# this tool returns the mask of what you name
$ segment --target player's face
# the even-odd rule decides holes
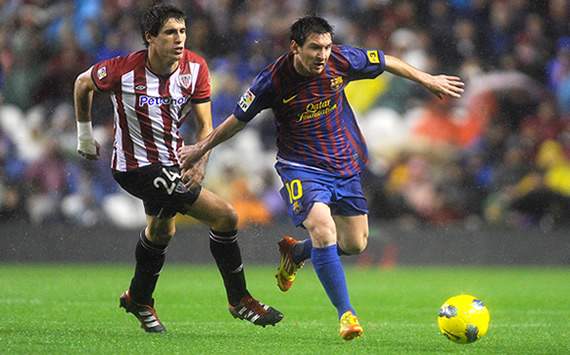
[[[330,56],[332,47],[332,38],[330,33],[318,34],[320,33],[312,33],[307,38],[303,46],[298,46],[296,42],[292,41],[291,47],[295,57],[295,68],[301,75],[310,76],[318,75],[322,73]]]
[[[146,37],[149,43],[149,48],[153,47],[160,56],[175,61],[179,60],[182,56],[186,39],[186,30],[185,21],[173,18],[167,20],[159,31],[156,37],[150,36]]]

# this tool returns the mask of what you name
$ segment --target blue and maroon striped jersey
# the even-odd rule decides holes
[[[289,53],[280,57],[258,74],[252,85],[242,97],[234,110],[234,114],[240,121],[248,122],[263,109],[271,108],[274,112],[277,129],[278,160],[285,163],[320,169],[336,175],[349,176],[359,173],[368,161],[367,149],[353,111],[348,102],[343,89],[352,80],[375,78],[384,71],[385,61],[383,52],[375,49],[363,49],[346,46],[333,45],[332,51],[324,71],[319,76],[305,77],[297,73],[293,66],[293,54]]]

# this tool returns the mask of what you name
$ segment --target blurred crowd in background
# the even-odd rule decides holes
[[[489,223],[525,228],[533,226],[548,230],[570,222],[570,3],[566,0],[414,0],[286,0],[196,0],[171,2],[187,12],[189,29],[188,47],[207,58],[212,76],[214,125],[219,124],[228,115],[257,72],[289,48],[288,28],[295,19],[310,13],[325,17],[335,27],[335,42],[380,49],[428,72],[456,74],[466,82],[466,92],[461,100],[439,100],[414,83],[386,74],[377,79],[350,83],[347,92],[370,148],[370,168],[363,174],[372,220],[391,220],[411,228],[427,224],[463,223],[470,229]],[[87,225],[110,222],[127,228],[145,224],[142,204],[126,195],[111,178],[109,162],[113,127],[112,105],[107,95],[95,95],[93,118],[96,136],[103,147],[101,161],[83,161],[76,153],[76,131],[73,110],[73,87],[76,76],[95,62],[144,48],[138,25],[138,15],[151,1],[117,0],[0,0],[0,223],[21,219],[35,223],[65,223]],[[272,112],[264,112],[228,143],[217,148],[211,157],[205,185],[235,204],[243,225],[273,223],[286,213],[278,192],[282,185],[273,171],[275,153]],[[192,123],[185,125],[186,142],[192,142]]]

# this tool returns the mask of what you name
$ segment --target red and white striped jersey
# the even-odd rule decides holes
[[[114,108],[114,137],[112,163],[112,169],[120,171],[126,171],[152,164],[159,164],[167,166],[179,164],[177,149],[184,143],[179,131],[191,108],[190,102],[195,103],[210,101],[211,88],[208,68],[205,59],[193,52],[186,49],[179,63],[178,69],[168,76],[156,75],[146,65],[147,50],[142,50],[123,57],[117,57],[99,62],[92,67],[91,76],[99,91],[110,92]]]

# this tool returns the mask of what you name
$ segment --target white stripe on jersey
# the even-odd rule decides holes
[[[117,101],[116,96],[113,92],[111,95],[111,100],[115,108],[114,112],[115,128],[114,147],[113,152],[113,159],[116,163],[116,167],[113,166],[114,169],[121,171],[126,171],[127,167],[125,155],[123,150],[123,146],[122,135],[123,133],[119,123],[119,118]]]
[[[147,157],[146,149],[142,135],[140,126],[136,112],[136,99],[134,84],[134,71],[130,71],[122,76],[121,81],[122,100],[128,125],[128,132],[133,144],[135,160],[137,160],[139,167],[145,166],[151,164]],[[123,154],[122,147],[118,147]]]
[[[164,137],[165,126],[162,117],[162,113],[160,105],[148,105],[148,115],[151,122],[154,142],[158,151],[158,159],[161,164],[166,165],[172,165]],[[147,69],[145,67],[146,83],[146,95],[153,97],[160,97],[159,90],[159,79]]]
[[[197,80],[199,74],[200,64],[191,62],[189,62],[189,66],[190,72],[192,75],[192,81],[191,88],[192,86],[191,94],[194,94]]]
[[[176,158],[179,164],[180,163],[177,151],[179,147],[178,144],[179,137],[180,139],[178,128],[178,122],[183,116],[180,115],[182,111],[179,105],[170,105],[170,113],[171,117],[174,117],[178,120],[173,120],[173,124],[171,126],[171,133],[173,138],[172,143]],[[169,84],[169,91],[172,97],[176,98],[184,96],[179,83],[180,69],[179,69],[171,76]],[[189,108],[192,106],[189,102],[184,106]]]

